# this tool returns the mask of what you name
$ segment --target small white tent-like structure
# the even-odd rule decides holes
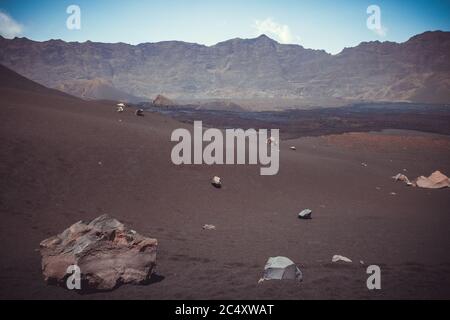
[[[279,256],[277,257],[270,257],[265,265],[265,269],[264,273],[263,280],[283,280],[288,279],[302,281],[302,273],[292,260],[286,257]]]

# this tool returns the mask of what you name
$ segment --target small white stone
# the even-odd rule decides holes
[[[299,218],[302,219],[311,219],[312,210],[309,209],[305,209],[301,211],[298,215]]]
[[[218,188],[222,187],[221,186],[221,178],[217,176],[214,176],[211,181],[212,185]]]
[[[341,261],[343,262],[350,263],[353,261],[348,258],[340,255],[334,255],[332,258],[332,262],[337,262]]]

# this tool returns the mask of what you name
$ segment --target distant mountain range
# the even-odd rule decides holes
[[[87,99],[103,99],[122,100],[130,102],[151,101],[160,94],[174,101],[185,103],[196,101],[232,101],[249,108],[262,109],[346,104],[356,102],[379,101],[404,101],[434,103],[450,103],[450,32],[434,31],[416,35],[404,43],[384,42],[364,42],[354,48],[346,48],[335,56],[320,50],[306,49],[299,45],[281,44],[264,35],[254,39],[233,39],[210,46],[174,41],[132,45],[121,43],[112,44],[89,42],[80,43],[57,40],[38,42],[23,38],[7,39],[0,37],[0,63],[36,82]]]

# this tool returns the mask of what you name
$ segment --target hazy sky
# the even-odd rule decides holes
[[[205,0],[75,0],[68,1],[60,0],[51,1],[0,0],[0,33],[5,37],[23,36],[36,40],[61,39],[68,41],[124,42],[133,44],[169,40],[179,40],[209,45],[232,38],[252,38],[264,33],[280,42],[300,44],[306,48],[323,49],[331,53],[337,53],[345,47],[355,46],[361,42],[374,40],[403,42],[415,34],[430,30],[439,30],[450,31],[450,1],[427,0],[421,1],[369,1],[359,0],[345,1],[311,0],[307,1],[291,0],[229,0],[225,1]],[[69,16],[66,12],[68,5],[78,5],[81,10],[81,30],[69,30],[66,26],[66,21]],[[369,15],[366,11],[369,5],[377,5],[381,10],[381,29],[369,30],[365,24]]]

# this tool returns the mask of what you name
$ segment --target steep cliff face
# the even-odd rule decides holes
[[[295,104],[319,104],[324,101],[335,102],[372,101],[413,101],[439,103],[450,103],[450,32],[435,31],[415,36],[403,43],[383,42],[365,42],[353,48],[347,48],[337,55],[329,55],[326,51],[306,49],[298,45],[280,44],[264,35],[254,39],[232,39],[209,47],[201,45],[176,41],[140,44],[135,46],[122,43],[111,44],[87,42],[83,43],[69,43],[59,40],[37,42],[22,38],[10,40],[0,38],[0,63],[39,83],[85,98],[126,100],[145,99],[152,100],[161,92],[174,99],[258,99],[291,100]]]

